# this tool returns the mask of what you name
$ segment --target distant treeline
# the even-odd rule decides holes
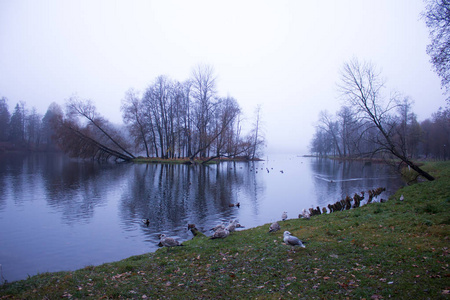
[[[367,157],[379,157],[385,155],[389,149],[380,148],[378,141],[381,139],[379,130],[358,113],[351,106],[342,106],[335,116],[323,110],[320,114],[315,133],[310,146],[311,153],[321,156],[334,156],[344,158]],[[416,115],[412,110],[412,104],[409,98],[405,98],[396,104],[395,109],[383,119],[383,124],[396,147],[411,158],[427,158],[439,160],[447,160],[450,156],[450,108],[441,108],[430,118],[418,123]]]
[[[0,100],[0,151],[9,150],[29,150],[52,151],[57,150],[56,144],[52,138],[54,134],[53,126],[51,122],[55,109],[61,109],[56,104],[52,104],[49,108],[45,116],[38,114],[35,108],[28,110],[24,101],[17,103],[11,114],[9,111],[7,100],[4,96]]]
[[[12,114],[8,112],[7,98],[0,99],[0,142],[7,142],[29,148],[52,148],[57,147],[72,156],[86,158],[131,160],[138,156],[169,158],[187,157],[191,158],[242,157],[252,159],[261,154],[264,140],[260,126],[260,105],[256,108],[254,121],[247,134],[242,134],[242,113],[238,102],[232,97],[221,97],[217,95],[215,76],[212,67],[200,65],[193,70],[191,78],[183,82],[172,80],[166,76],[158,76],[142,94],[130,89],[125,94],[121,108],[124,126],[119,126],[112,124],[98,113],[93,101],[74,97],[67,100],[64,111],[58,104],[52,103],[43,117],[36,113],[35,108],[28,112],[24,102],[17,104]]]

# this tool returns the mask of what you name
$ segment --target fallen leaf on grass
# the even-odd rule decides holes
[[[297,279],[294,275],[293,277],[287,277],[286,280],[291,281]]]
[[[345,283],[343,283],[337,282],[338,285],[342,288],[347,289],[348,287],[349,286]]]

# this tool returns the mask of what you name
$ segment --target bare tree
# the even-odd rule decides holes
[[[184,156],[191,157],[192,153],[192,143],[193,129],[191,113],[191,98],[192,84],[193,86],[192,80],[187,80],[182,83],[183,94],[182,103],[182,108],[184,112],[181,117],[181,121],[183,134],[183,141],[185,145],[186,155],[182,155]]]
[[[65,118],[57,118],[53,119],[55,126],[55,133],[54,138],[61,150],[62,150],[70,156],[84,158],[90,158],[100,160],[108,160],[111,156],[126,161],[130,161],[132,158],[106,144],[104,140],[102,140],[93,126],[82,126],[78,120],[73,115],[69,115]]]
[[[254,116],[254,120],[252,133],[251,133],[253,141],[252,140],[252,145],[253,149],[251,157],[253,159],[255,159],[258,153],[265,144],[265,141],[264,136],[262,133],[262,107],[259,103],[255,109]]]
[[[338,136],[339,128],[338,123],[332,119],[332,118],[327,111],[321,111],[319,114],[319,121],[318,128],[323,131],[327,133],[332,139],[334,147],[337,150],[339,157],[342,157],[343,155],[341,148],[339,144]],[[323,137],[323,135],[318,135],[315,137],[320,138],[318,137]]]
[[[53,102],[49,106],[46,113],[42,119],[42,141],[46,146],[46,150],[56,150],[56,143],[54,142],[55,134],[56,134],[55,129],[57,128],[58,124],[62,122],[63,116],[64,114],[61,107],[57,103]]]
[[[192,109],[193,124],[196,130],[194,137],[194,150],[191,156],[192,159],[199,154],[202,157],[206,157],[209,146],[212,142],[209,130],[215,108],[216,78],[212,66],[206,65],[197,65],[192,72],[191,79],[192,83],[193,111]]]
[[[432,121],[429,127],[425,129],[425,126],[423,126],[428,136],[428,139],[425,144],[429,147],[429,151],[432,156],[439,159],[447,160],[449,156],[450,138],[450,108],[444,109],[440,108],[437,112],[432,115]]]
[[[26,117],[26,128],[27,142],[29,146],[39,147],[41,135],[42,129],[42,121],[41,123],[42,116],[38,114],[36,109],[34,106],[31,110],[30,114]]]
[[[350,157],[361,154],[359,150],[359,144],[361,140],[358,134],[360,128],[360,124],[353,111],[349,106],[343,106],[338,112],[337,114],[339,122],[339,128],[340,138],[342,142],[342,146],[343,152],[344,157]]]
[[[210,150],[215,142],[216,146],[216,155],[209,157],[210,158],[203,162],[205,163],[224,154],[223,150],[224,146],[224,140],[226,140],[226,136],[231,132],[233,127],[232,125],[241,111],[234,98],[227,97],[224,102],[220,101],[217,105],[219,106],[216,111],[217,113],[215,126],[210,126],[210,134],[203,148],[199,148],[190,158],[191,162],[197,154],[205,150]]]
[[[385,105],[383,102],[383,95],[381,94],[384,82],[380,77],[380,73],[376,71],[374,66],[368,63],[360,63],[356,58],[345,64],[341,71],[341,80],[338,86],[342,95],[355,110],[359,113],[361,117],[375,126],[380,134],[376,140],[380,151],[386,151],[398,158],[409,166],[419,174],[429,180],[434,180],[434,177],[423,170],[408,158],[407,154],[397,147],[392,138],[392,126],[390,120],[390,113],[395,107],[394,102],[395,98],[391,97]]]
[[[128,126],[131,136],[134,138],[135,146],[139,146],[143,145],[147,157],[151,156],[150,155],[149,145],[150,131],[149,124],[145,122],[144,108],[138,94],[135,90],[131,89],[126,92],[125,97],[122,101],[121,111],[124,122]]]
[[[450,91],[450,0],[427,0],[426,11],[422,14],[426,21],[426,24],[430,32],[431,44],[427,46],[427,52],[431,58],[431,62],[436,72],[441,78],[441,85],[446,89],[447,95]],[[450,104],[450,95],[446,100]]]
[[[210,124],[212,120],[215,107],[216,83],[216,78],[213,67],[208,65],[197,65],[192,72],[192,94],[194,101],[193,105],[194,107],[193,115],[194,121],[197,131],[196,151],[191,156],[193,159],[198,153],[202,157],[206,157],[207,149],[212,142],[210,132],[207,130],[210,128]]]
[[[310,149],[311,153],[316,153],[319,157],[323,157],[326,156],[334,151],[334,155],[335,153],[335,149],[333,139],[327,131],[323,130],[320,126],[316,126],[316,131],[311,142]]]
[[[72,136],[79,137],[73,140],[78,144],[73,147],[79,149],[73,153],[82,153],[80,145],[84,145],[85,149],[89,149],[88,153],[92,153],[92,157],[106,157],[113,156],[125,160],[130,160],[136,157],[127,150],[126,150],[124,138],[110,125],[108,121],[103,118],[97,113],[96,108],[90,100],[82,100],[72,96],[67,102],[67,109],[66,118],[59,128],[58,137],[64,143],[59,143],[66,151],[71,149],[68,145],[68,139],[63,133],[68,130],[72,132]],[[78,120],[79,116],[87,126],[82,126]]]
[[[235,145],[231,146],[233,141],[239,143],[239,140],[235,138],[235,121],[240,113],[240,108],[235,99],[231,97],[221,98],[215,97],[215,80],[212,67],[200,65],[193,72],[192,78],[182,83],[171,80],[165,76],[159,76],[146,90],[140,102],[134,95],[128,94],[122,107],[124,117],[129,123],[130,129],[142,128],[131,132],[132,136],[139,136],[139,140],[134,140],[138,143],[142,143],[142,135],[151,137],[147,140],[153,144],[155,154],[164,158],[189,157],[192,161],[196,156],[213,158],[231,154],[231,150]],[[136,121],[142,111],[142,123]]]
[[[214,146],[215,153],[215,157],[229,156],[232,151],[233,147],[234,137],[235,132],[234,129],[234,123],[237,119],[241,112],[240,108],[237,102],[234,98],[230,97],[220,98],[218,101],[214,117],[214,127],[213,132],[218,135],[218,136],[212,145]]]
[[[392,140],[401,151],[408,157],[418,157],[417,148],[420,138],[421,132],[420,125],[417,121],[416,116],[412,111],[413,101],[408,97],[402,97],[397,104],[397,109],[398,115],[393,120],[393,136]]]

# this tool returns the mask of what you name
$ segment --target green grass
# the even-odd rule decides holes
[[[26,280],[10,283],[0,287],[0,298],[13,299],[98,298],[124,298],[143,299],[147,298],[198,299],[206,298],[265,299],[291,298],[318,299],[364,298],[425,299],[448,299],[450,286],[449,253],[450,193],[450,162],[427,163],[424,168],[436,177],[436,181],[420,183],[401,189],[385,203],[374,203],[352,210],[316,216],[310,220],[292,219],[281,222],[282,231],[268,234],[268,225],[234,233],[224,240],[210,240],[202,235],[184,243],[185,247],[177,247],[168,251],[164,248],[141,256],[134,256],[118,262],[88,267],[77,271],[39,274]],[[306,242],[306,248],[292,250],[282,242],[282,233],[285,229]],[[404,194],[405,201],[397,200]]]

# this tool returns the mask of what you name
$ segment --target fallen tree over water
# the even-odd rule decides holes
[[[116,160],[131,161],[136,157],[131,152],[126,149],[129,147],[125,137],[108,122],[97,113],[94,105],[89,100],[83,101],[76,98],[70,98],[67,104],[67,112],[65,117],[61,115],[56,117],[52,120],[55,130],[55,138],[60,148],[66,153],[73,157],[88,158],[99,160],[107,160],[112,157]]]

